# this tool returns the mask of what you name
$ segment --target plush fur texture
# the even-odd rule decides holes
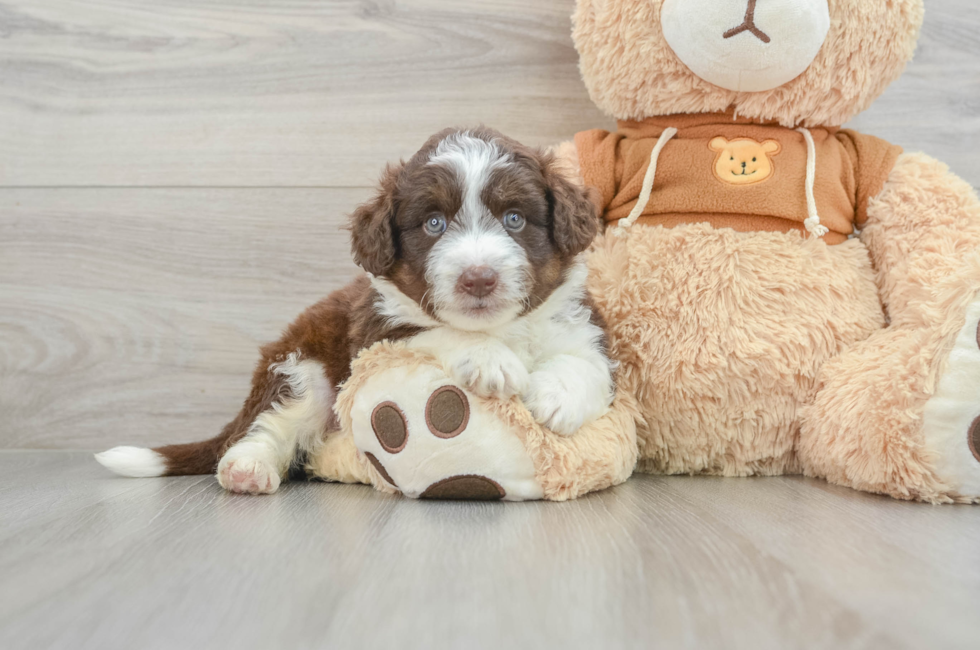
[[[618,384],[638,398],[645,421],[637,430],[641,470],[664,473],[703,473],[733,476],[800,472],[795,450],[799,425],[798,406],[812,399],[821,364],[884,325],[867,249],[856,239],[833,247],[817,240],[805,240],[797,233],[742,233],[701,224],[673,227],[634,227],[627,238],[612,230],[596,242],[590,261],[590,289],[608,324],[611,355],[621,363]]]
[[[942,502],[975,500],[975,496],[959,495],[935,473],[936,454],[923,427],[923,410],[947,367],[954,338],[964,325],[966,309],[980,291],[980,203],[971,187],[950,173],[945,165],[922,154],[906,154],[900,158],[883,191],[869,204],[869,220],[861,236],[872,255],[878,288],[890,318],[890,326],[877,332],[821,368],[820,389],[814,403],[804,409],[800,451],[806,473],[863,490],[888,494],[897,498]],[[980,396],[976,396],[977,408],[980,412]],[[966,447],[966,429],[961,444]]]
[[[924,154],[904,154],[889,163],[885,186],[855,197],[860,236],[833,246],[792,233],[741,232],[699,223],[668,228],[637,223],[626,233],[610,229],[596,242],[590,262],[590,288],[609,326],[611,355],[621,362],[619,385],[635,396],[644,421],[638,426],[639,467],[645,471],[733,475],[803,473],[862,490],[935,503],[980,501],[980,394],[969,388],[980,385],[980,202],[972,188]],[[597,104],[618,118],[668,120],[729,109],[746,118],[777,121],[783,126],[836,127],[869,105],[900,72],[912,54],[922,18],[922,0],[829,0],[831,28],[815,60],[800,76],[770,91],[737,94],[700,80],[678,60],[664,40],[658,19],[664,0],[578,0],[574,32],[586,84]],[[575,145],[565,144],[556,149],[568,173],[577,174]],[[874,162],[858,154],[858,173]]]
[[[538,424],[518,399],[478,399],[470,408],[484,409],[494,417],[517,430],[534,465],[536,478],[542,487],[545,499],[561,501],[621,483],[632,473],[636,460],[635,423],[642,420],[634,399],[626,392],[619,390],[611,408],[605,415],[585,425],[572,437],[557,435]],[[371,377],[395,366],[410,370],[424,365],[441,366],[441,362],[433,355],[412,348],[408,342],[382,342],[362,353],[353,363],[351,378],[342,386],[335,407],[344,432],[352,430],[351,414],[355,398]],[[357,453],[350,435],[345,433],[329,437],[312,453],[308,467],[313,474],[326,480],[350,482],[369,482],[381,491],[394,492],[393,488],[367,459]]]
[[[661,32],[660,13],[664,0],[579,0],[573,19],[573,36],[580,55],[580,69],[591,96],[599,107],[618,119],[641,119],[656,115],[716,112],[734,108],[737,114],[777,121],[786,127],[840,125],[869,106],[902,71],[913,54],[923,15],[923,0],[831,0],[831,26],[823,47],[808,68],[796,78],[772,90],[760,92],[737,92],[723,89],[695,76],[670,49]]]

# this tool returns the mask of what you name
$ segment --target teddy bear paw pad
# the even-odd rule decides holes
[[[431,499],[496,500],[506,497],[506,491],[496,482],[483,476],[473,475],[448,477],[432,484],[421,493],[420,498]]]
[[[441,367],[423,365],[412,368],[394,367],[374,375],[357,390],[351,410],[351,424],[355,444],[383,481],[411,498],[454,499],[492,499],[521,500],[542,498],[543,490],[537,479],[534,465],[514,425],[502,419],[491,407],[492,402],[477,397],[462,387],[452,384]]]
[[[980,416],[978,416],[971,425],[968,436],[968,446],[975,459],[980,463]]]
[[[435,390],[429,398],[426,405],[425,414],[427,426],[432,434],[440,438],[448,439],[459,435],[467,426],[470,412],[468,400],[463,392],[454,386],[448,385]]]
[[[408,442],[408,430],[405,416],[395,402],[387,401],[378,405],[373,411],[371,417],[371,427],[383,449],[392,454],[400,452]]]
[[[369,452],[365,452],[365,456],[382,477],[387,482],[394,487],[398,487],[383,465],[373,453]]]

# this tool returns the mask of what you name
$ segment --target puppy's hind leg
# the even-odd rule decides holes
[[[269,366],[274,381],[282,382],[280,397],[254,419],[244,436],[227,450],[218,462],[217,475],[220,485],[229,491],[256,494],[273,493],[288,475],[291,465],[302,461],[306,451],[310,450],[328,429],[336,428],[335,417],[332,410],[336,395],[321,363],[311,359],[302,359],[298,352],[293,352],[284,361]]]

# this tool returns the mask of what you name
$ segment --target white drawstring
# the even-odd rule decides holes
[[[814,193],[814,188],[816,168],[816,149],[810,130],[801,127],[796,130],[802,134],[806,142],[807,150],[806,172],[805,189],[808,217],[804,222],[807,231],[817,237],[821,237],[829,232],[828,228],[820,223],[820,218],[817,209]]]
[[[628,229],[640,217],[650,198],[655,177],[658,159],[662,150],[668,141],[676,135],[677,129],[669,126],[663,131],[651,153],[648,168],[645,174],[640,195],[632,210],[626,218],[619,220],[618,229]]]
[[[802,134],[806,142],[807,151],[805,189],[808,217],[804,222],[805,227],[808,232],[817,237],[821,237],[829,232],[828,228],[820,223],[814,192],[816,168],[816,147],[809,129],[801,127],[796,130]],[[619,220],[618,229],[625,230],[631,227],[636,220],[641,216],[649,201],[656,174],[657,163],[661,152],[668,141],[676,135],[677,129],[669,126],[663,131],[651,153],[649,165],[644,177],[640,194],[634,207],[626,218]]]

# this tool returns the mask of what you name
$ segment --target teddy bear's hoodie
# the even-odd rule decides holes
[[[803,133],[761,120],[735,116],[731,113],[655,116],[642,121],[619,121],[616,133],[598,129],[578,133],[574,138],[585,183],[600,190],[604,217],[609,223],[627,217],[637,202],[655,145],[667,127],[677,128],[677,134],[666,144],[657,159],[656,176],[650,200],[643,209],[640,223],[666,226],[702,222],[739,231],[803,231],[808,214],[806,192],[807,144]],[[876,137],[836,127],[811,128],[816,164],[813,191],[820,223],[830,229],[823,237],[828,244],[840,243],[865,222],[868,198],[878,194],[902,149]]]

